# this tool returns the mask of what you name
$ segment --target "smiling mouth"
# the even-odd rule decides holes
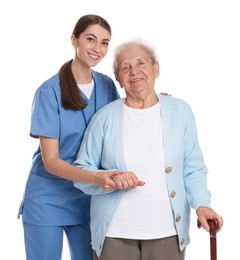
[[[91,53],[88,54],[90,57],[91,58],[95,60],[97,60],[101,57],[99,55],[89,54]]]
[[[142,78],[137,78],[135,79],[134,79],[129,82],[134,83],[135,83],[142,80]]]

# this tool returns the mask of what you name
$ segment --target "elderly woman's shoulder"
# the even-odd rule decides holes
[[[165,103],[172,106],[183,107],[187,109],[191,108],[190,107],[190,106],[184,99],[177,97],[175,97],[171,95],[164,95],[160,94],[159,97],[160,103],[164,104]]]
[[[164,94],[160,93],[162,94],[158,94],[158,96],[160,99],[161,100],[168,101],[166,102],[170,102],[183,103],[181,102],[186,103],[186,102],[184,99],[177,97],[167,94],[168,95]]]

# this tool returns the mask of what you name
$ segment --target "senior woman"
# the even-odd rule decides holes
[[[206,178],[207,170],[199,144],[194,116],[188,104],[183,100],[169,96],[158,95],[154,89],[156,79],[159,75],[159,65],[154,50],[143,42],[132,41],[123,44],[118,47],[115,54],[114,71],[116,79],[124,89],[126,93],[126,97],[111,103],[103,108],[94,116],[87,129],[77,158],[74,164],[79,167],[94,171],[110,171],[117,169],[124,172],[112,178],[119,190],[115,190],[114,186],[108,190],[90,184],[75,182],[74,186],[88,194],[92,194],[91,209],[91,221],[92,243],[95,259],[108,260],[160,260],[183,260],[185,256],[185,248],[189,244],[190,208],[195,208],[199,222],[209,232],[208,220],[213,219],[218,225],[218,232],[223,224],[222,217],[215,212],[210,206],[210,192],[208,191]]]

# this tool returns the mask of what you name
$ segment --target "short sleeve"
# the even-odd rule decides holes
[[[42,86],[36,91],[32,106],[31,121],[30,136],[35,137],[42,136],[51,137],[49,138],[59,139],[59,112],[59,106],[56,93],[52,87],[46,86],[47,87]]]

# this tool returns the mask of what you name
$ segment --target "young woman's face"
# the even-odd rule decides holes
[[[108,47],[111,37],[110,33],[105,29],[99,25],[98,24],[89,26],[77,39],[73,34],[72,39],[72,43],[74,47],[76,52],[76,56],[75,59],[84,64],[87,66],[92,67],[96,66],[103,58],[107,53],[108,49]]]

